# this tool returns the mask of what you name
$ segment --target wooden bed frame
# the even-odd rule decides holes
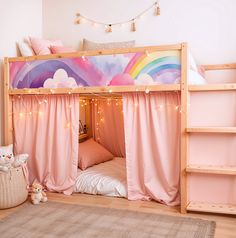
[[[219,91],[236,90],[236,83],[220,84],[194,85],[188,85],[187,81],[188,75],[188,48],[187,43],[180,43],[182,44],[159,46],[143,47],[139,47],[123,49],[92,51],[87,51],[75,53],[58,54],[50,55],[26,57],[5,58],[4,63],[4,144],[6,145],[13,142],[12,115],[12,95],[28,95],[51,94],[74,94],[78,93],[82,96],[88,98],[93,98],[97,94],[111,97],[119,95],[122,92],[141,92],[146,90],[147,86],[117,86],[95,87],[82,87],[73,89],[69,88],[48,89],[44,88],[34,89],[11,89],[9,82],[9,63],[19,61],[28,61],[76,57],[87,56],[103,55],[121,53],[152,52],[153,51],[167,51],[176,50],[180,51],[181,61],[181,83],[172,85],[158,85],[148,86],[148,91],[179,91],[181,95],[181,145],[180,151],[181,155],[181,169],[180,173],[181,183],[181,213],[185,213],[188,211],[194,211],[233,214],[236,215],[236,205],[202,203],[190,202],[188,199],[188,173],[224,174],[236,176],[236,167],[211,167],[203,166],[195,167],[188,164],[189,148],[188,142],[190,133],[236,133],[236,127],[188,127],[189,115],[188,109],[190,93],[198,91]],[[232,64],[210,65],[204,65],[205,70],[215,70],[236,69],[236,63]]]

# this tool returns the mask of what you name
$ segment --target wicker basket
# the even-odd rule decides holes
[[[13,207],[18,205],[22,203],[27,199],[28,195],[27,184],[23,171],[22,167],[17,167],[19,168],[12,168],[8,173],[0,171],[0,209],[3,209]]]

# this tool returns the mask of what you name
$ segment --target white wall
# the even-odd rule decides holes
[[[2,64],[3,57],[16,56],[17,52],[16,41],[21,40],[29,35],[41,37],[42,35],[42,0],[7,0],[0,0],[0,61]],[[0,74],[0,146],[3,141],[3,69],[1,63]]]
[[[132,18],[154,2],[154,0],[121,0],[117,1],[105,0],[43,0],[43,36],[46,38],[58,38],[63,40],[66,45],[70,45],[77,48],[82,38],[87,38],[91,40],[100,42],[113,41],[119,41],[135,39],[138,46],[147,45],[155,45],[182,42],[184,41],[189,42],[193,54],[199,63],[219,63],[236,61],[236,32],[233,25],[236,21],[236,0],[161,0],[160,0],[161,8],[161,17],[154,16],[152,11],[148,12],[141,20],[137,22],[137,32],[129,32],[130,26],[114,29],[112,33],[105,33],[103,28],[99,27],[93,27],[87,23],[80,25],[74,25],[75,15],[78,11],[82,14],[88,17],[99,21],[110,22],[116,22]]]

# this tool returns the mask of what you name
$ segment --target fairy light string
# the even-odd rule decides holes
[[[137,15],[129,19],[124,21],[114,22],[111,23],[107,22],[97,21],[84,15],[80,13],[76,13],[76,19],[75,23],[77,24],[81,24],[87,22],[91,24],[96,27],[96,26],[100,26],[104,27],[105,31],[109,33],[113,31],[113,27],[116,26],[123,26],[129,24],[130,24],[130,29],[133,33],[134,32],[137,30],[136,23],[140,18],[152,9],[154,8],[155,10],[155,15],[158,16],[160,15],[160,5],[159,1],[155,1],[153,4],[141,12]]]
[[[123,106],[123,98],[109,90],[107,92],[107,96],[101,95],[97,93],[89,93],[92,95],[86,99],[79,99],[81,109],[89,105],[94,105],[95,112],[96,116],[95,132],[97,135],[97,139],[99,143],[100,139],[100,127],[105,125],[104,109],[105,108],[101,107],[102,103],[106,106],[115,106],[120,112],[123,116],[122,104]],[[35,116],[43,118],[44,113],[44,107],[48,104],[49,96],[55,96],[54,90],[51,94],[44,95],[38,96],[40,95],[32,95],[38,105],[37,110],[31,110],[33,109],[28,107],[25,103],[24,97],[26,97],[29,95],[17,95],[12,98],[13,102],[19,99],[20,103],[20,108],[23,109],[16,112],[12,112],[10,116],[12,115],[17,120],[23,120],[27,118],[29,119]],[[154,110],[174,110],[182,114],[179,95],[177,91],[177,103],[168,103],[164,101],[160,101],[156,106],[155,104]],[[68,91],[69,98],[67,107],[70,112],[73,108],[71,100],[76,93]],[[69,119],[65,124],[65,129],[70,129],[72,125],[71,121]],[[140,110],[140,107],[138,101],[134,101],[134,110]],[[144,94],[152,94],[147,87]],[[135,92],[138,93],[140,92]]]

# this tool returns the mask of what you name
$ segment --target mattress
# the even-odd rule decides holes
[[[113,160],[102,163],[91,167],[83,171],[79,169],[78,170],[77,178],[75,183],[74,192],[86,193],[89,194],[110,196],[117,197],[127,197],[126,169],[125,160],[124,158],[116,157]]]

